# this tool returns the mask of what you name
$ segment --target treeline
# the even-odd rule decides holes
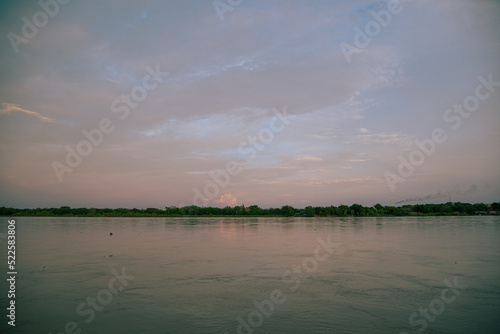
[[[227,206],[223,208],[213,207],[188,206],[180,207],[171,206],[164,209],[152,208],[143,209],[109,208],[71,208],[67,206],[56,208],[21,209],[0,207],[0,216],[67,216],[90,217],[160,217],[167,216],[171,217],[194,216],[301,216],[305,217],[326,216],[336,216],[340,217],[355,216],[399,216],[422,215],[463,215],[486,214],[500,214],[500,202],[489,204],[479,203],[473,204],[457,202],[441,204],[424,204],[396,206],[384,206],[377,204],[372,207],[366,207],[359,204],[334,206],[297,208],[287,205],[277,208],[261,208],[256,205],[245,207],[244,205],[232,207]]]

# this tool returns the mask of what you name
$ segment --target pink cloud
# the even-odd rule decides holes
[[[227,193],[229,194],[225,194],[221,195],[220,199],[213,201],[223,206],[230,206],[232,207],[237,205],[237,198],[231,194]]]

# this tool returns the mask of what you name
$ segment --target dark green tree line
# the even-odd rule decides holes
[[[289,205],[285,205],[280,208],[261,208],[256,205],[248,206],[242,205],[233,207],[227,206],[223,208],[215,207],[201,207],[193,205],[181,207],[170,206],[163,209],[155,208],[138,209],[116,208],[72,208],[68,206],[63,206],[59,208],[45,208],[23,209],[0,207],[0,216],[66,216],[99,217],[124,217],[201,216],[278,216],[289,217],[293,216],[308,217],[320,217],[333,216],[344,217],[351,216],[355,217],[428,215],[463,215],[486,214],[498,214],[500,210],[500,201],[490,204],[478,203],[474,204],[457,202],[449,203],[439,204],[422,204],[397,206],[384,206],[377,204],[371,207],[367,207],[356,203],[349,206],[345,205],[317,207],[309,206],[302,208],[295,208]]]

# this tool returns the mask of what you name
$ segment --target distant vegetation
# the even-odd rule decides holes
[[[500,214],[500,202],[489,204],[479,203],[473,204],[457,202],[441,204],[424,204],[396,206],[384,206],[377,204],[372,207],[366,207],[359,204],[319,207],[310,206],[300,209],[286,205],[279,208],[261,208],[256,205],[245,207],[244,205],[224,208],[210,207],[186,206],[180,208],[173,206],[162,209],[155,208],[139,209],[132,209],[120,208],[116,209],[106,208],[71,208],[67,206],[56,208],[21,209],[0,207],[0,216],[67,216],[90,217],[171,217],[194,216],[301,216],[305,217],[326,216],[336,216],[340,217],[355,216],[400,216],[423,215],[469,215]]]

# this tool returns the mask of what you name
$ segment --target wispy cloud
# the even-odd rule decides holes
[[[1,103],[0,115],[1,114],[5,115],[9,115],[13,112],[19,112],[24,113],[28,115],[33,116],[37,118],[43,122],[54,123],[58,122],[55,119],[43,116],[40,114],[36,112],[21,108],[18,104],[8,103]]]
[[[387,8],[380,0],[338,1],[246,1],[221,22],[211,3],[183,1],[117,2],[115,6],[103,6],[97,0],[71,2],[16,55],[8,38],[0,39],[0,151],[0,203],[7,206],[98,206],[161,207],[192,202],[194,187],[203,187],[213,170],[224,170],[231,159],[245,164],[241,173],[233,177],[216,204],[300,205],[337,203],[392,204],[399,200],[438,193],[439,189],[453,189],[454,184],[490,184],[493,190],[500,185],[498,146],[500,89],[491,95],[437,151],[394,193],[376,177],[399,165],[398,154],[418,148],[414,141],[430,138],[432,129],[449,126],[442,120],[443,112],[477,86],[477,76],[491,73],[495,82],[500,81],[498,23],[500,19],[500,2],[495,0],[471,1],[404,1],[404,8],[348,65],[339,46],[341,41],[353,41],[356,26],[363,30],[373,18],[369,11]],[[50,166],[53,161],[66,161],[68,148],[85,153],[85,141],[100,142],[100,120],[107,118],[116,127],[71,175],[71,182],[59,183]],[[142,99],[140,90],[147,65],[157,64],[170,75],[136,107],[129,106],[131,115],[123,122],[110,106],[124,94]],[[41,8],[36,2],[14,2],[2,12],[3,37],[10,31],[22,35],[22,17],[30,17]],[[281,124],[272,120],[275,110],[287,105],[291,122],[262,148],[255,139],[262,129]],[[463,200],[498,200],[492,193],[471,191],[460,195]]]

